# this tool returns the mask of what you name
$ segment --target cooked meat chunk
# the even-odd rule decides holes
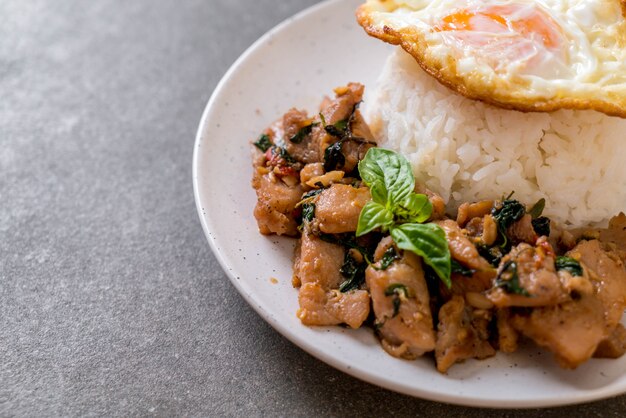
[[[485,296],[484,292],[491,288],[493,280],[496,274],[496,269],[481,271],[475,271],[470,275],[465,275],[458,273],[452,273],[451,278],[452,285],[449,289],[443,282],[439,282],[438,287],[438,294],[442,301],[448,301],[454,295],[469,297],[468,302],[469,304],[478,308],[491,309],[494,307],[493,303]]]
[[[287,152],[295,159],[306,164],[319,162],[319,154],[313,142],[311,133],[314,126],[314,120],[308,117],[306,112],[295,109],[292,109],[283,116],[284,142]]]
[[[335,98],[325,97],[316,116],[294,108],[275,121],[253,143],[253,186],[258,197],[254,213],[261,233],[299,236],[295,251],[292,284],[299,289],[297,317],[307,326],[345,325],[354,328],[372,324],[384,350],[395,357],[413,359],[433,350],[438,370],[445,374],[454,363],[494,356],[497,349],[510,353],[517,350],[520,338],[527,338],[552,351],[561,367],[575,368],[591,357],[616,358],[626,354],[626,328],[620,323],[626,304],[626,213],[612,218],[607,228],[564,229],[540,214],[546,201],[540,201],[529,211],[521,201],[510,198],[461,203],[455,220],[449,218],[443,198],[416,180],[413,192],[426,195],[433,208],[428,227],[421,229],[413,225],[399,226],[412,205],[387,204],[388,213],[379,213],[370,225],[373,231],[355,236],[362,209],[373,199],[357,168],[369,149],[377,144],[359,109],[365,88],[361,84],[351,83],[335,90]],[[394,191],[393,171],[403,160],[384,156],[378,162],[382,173],[387,196]],[[447,268],[435,268],[451,255],[450,276]],[[407,251],[400,250],[390,234],[397,239]],[[446,243],[443,239],[435,224],[444,231]]]
[[[626,329],[622,324],[618,324],[613,333],[599,344],[593,356],[597,358],[620,358],[626,351]]]
[[[346,324],[352,328],[359,328],[368,317],[370,310],[370,300],[369,293],[364,290],[355,290],[345,293],[335,290],[328,291],[318,284],[312,283],[306,283],[301,288],[299,292],[299,303],[300,307],[297,313],[298,318],[306,325],[331,325]]]
[[[435,354],[437,369],[444,374],[454,364],[470,358],[483,359],[495,355],[495,350],[488,341],[489,336],[487,330],[487,326],[489,321],[488,311],[480,311],[476,316],[474,310],[466,306],[463,297],[455,295],[452,299],[442,306],[439,312],[439,321]]]
[[[356,231],[359,217],[361,210],[371,198],[369,188],[365,187],[356,188],[348,185],[338,184],[333,184],[331,187],[325,190],[317,196],[315,203],[316,207],[315,212],[315,222],[321,232],[336,234]]]
[[[538,237],[534,230],[532,223],[532,216],[527,214],[507,228],[506,234],[509,239],[515,244],[524,242],[529,244],[534,245],[538,238]]]
[[[613,249],[626,264],[626,214],[620,212],[620,214],[612,218],[609,222],[608,228],[600,231],[599,240]]]
[[[378,333],[381,338],[383,347],[388,353],[394,356],[409,359],[413,359],[425,353],[433,350],[435,346],[435,334],[433,328],[433,321],[429,304],[429,295],[420,258],[412,253],[405,252],[400,259],[396,260],[385,270],[380,270],[380,263],[368,267],[366,271],[366,282],[371,294],[373,309],[375,314]],[[388,247],[389,241],[383,240],[379,246]]]
[[[353,171],[359,162],[365,155],[368,149],[375,145],[373,136],[357,106],[361,101],[363,96],[364,86],[357,83],[349,83],[347,86],[335,89],[336,99],[332,101],[324,103],[321,112],[326,125],[336,125],[341,122],[346,123],[351,122],[349,128],[352,132],[352,137],[361,139],[357,140],[348,139],[341,144],[341,153],[345,159],[343,166],[339,168],[348,173]],[[327,148],[342,139],[328,133],[321,125],[313,131],[313,140],[317,145],[319,152],[319,161],[324,161],[324,155]]]
[[[618,257],[614,254],[603,250],[599,241],[593,240],[591,241],[582,241],[571,251],[567,255],[581,262],[590,272],[591,281],[596,291],[598,299],[601,301],[604,307],[606,325],[610,333],[620,320],[626,306],[626,271],[624,265]]]
[[[349,173],[353,171],[357,168],[358,162],[364,158],[368,150],[374,146],[374,144],[369,142],[365,142],[358,140],[348,140],[343,142],[341,149],[341,153],[345,156],[345,162],[342,168],[345,172]]]
[[[298,225],[295,215],[295,207],[300,202],[303,192],[302,188],[298,183],[294,186],[288,185],[273,173],[263,173],[260,167],[255,173],[252,182],[252,186],[256,190],[257,198],[257,203],[254,211],[254,215],[257,220],[258,226],[261,233],[267,235],[272,234],[294,236],[298,235]]]
[[[600,342],[605,339],[607,335],[604,320],[604,311],[601,301],[593,295],[583,295],[579,300],[566,302],[558,305],[538,308],[533,309],[530,313],[526,312],[513,314],[511,321],[514,327],[522,334],[530,338],[539,345],[547,348],[553,352],[559,364],[565,368],[575,368],[592,356]]]
[[[377,261],[381,260],[384,256],[387,250],[388,250],[392,247],[395,249],[397,249],[393,240],[391,236],[387,236],[381,240],[380,241],[376,247],[374,254],[374,260]]]
[[[357,83],[349,83],[347,86],[339,87],[335,89],[336,98],[331,101],[325,101],[321,110],[327,125],[334,125],[338,122],[348,119],[353,112],[356,105],[362,101],[364,90],[364,85]]]
[[[296,253],[294,268],[295,276],[293,282],[301,285],[299,296],[300,308],[297,315],[305,325],[335,325],[345,323],[354,328],[358,328],[369,315],[370,301],[368,291],[356,290],[344,293],[337,290],[344,279],[340,272],[344,259],[345,250],[342,246],[324,241],[312,234],[305,228]]]
[[[499,308],[514,306],[530,307],[552,305],[569,300],[570,296],[563,288],[559,277],[556,271],[554,254],[544,236],[535,247],[523,242],[512,249],[510,253],[502,259],[494,287],[488,294],[488,298]]]
[[[479,271],[490,270],[493,268],[486,260],[479,255],[478,251],[472,242],[464,235],[456,222],[452,220],[435,221],[445,232],[452,258],[456,260],[465,266]]]
[[[517,330],[532,339],[538,344],[546,347],[553,351],[562,367],[574,368],[591,357],[603,341],[605,342],[600,350],[599,355],[606,349],[615,348],[614,352],[618,351],[619,333],[612,337],[626,306],[626,272],[622,263],[617,257],[604,251],[597,240],[581,242],[567,255],[581,262],[584,269],[583,281],[589,278],[593,287],[593,292],[586,291],[588,285],[582,285],[578,287],[576,300],[565,302],[555,306],[548,306],[534,309],[530,314],[516,314],[513,318],[513,324]]]
[[[342,246],[324,241],[310,232],[305,227],[299,245],[298,256],[294,265],[294,271],[299,281],[303,285],[309,283],[319,284],[325,290],[337,289],[344,279],[340,272],[340,269],[344,261],[345,250]]]

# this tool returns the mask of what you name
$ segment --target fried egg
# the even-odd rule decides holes
[[[465,96],[494,104],[504,108],[526,111],[551,111],[563,108],[578,109],[593,109],[607,114],[626,118],[626,0],[369,0],[357,10],[357,20],[369,34],[390,43],[400,45],[416,59],[422,68],[442,83]]]

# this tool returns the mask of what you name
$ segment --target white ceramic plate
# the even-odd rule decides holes
[[[620,360],[593,360],[573,371],[559,369],[549,354],[531,346],[513,355],[500,353],[494,358],[483,361],[470,361],[453,367],[448,375],[438,374],[432,359],[428,357],[412,361],[400,360],[386,355],[370,329],[350,330],[338,327],[314,328],[303,326],[297,318],[297,291],[291,285],[293,240],[259,235],[252,213],[256,197],[250,186],[251,168],[249,144],[266,126],[294,106],[314,112],[323,95],[332,94],[333,87],[357,80],[372,89],[391,47],[368,37],[355,22],[354,12],[360,0],[336,0],[322,3],[291,18],[266,34],[242,55],[220,82],[206,108],[197,134],[193,164],[194,191],[201,222],[213,251],[234,285],[252,307],[279,332],[306,351],[340,370],[374,384],[413,396],[450,403],[491,407],[542,407],[583,402],[626,393],[626,356]]]

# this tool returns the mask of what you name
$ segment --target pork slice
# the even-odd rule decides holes
[[[299,246],[297,262],[294,266],[294,270],[299,282],[303,285],[309,283],[313,283],[319,285],[322,289],[327,290],[337,289],[344,280],[340,272],[342,266],[344,261],[345,252],[344,248],[340,245],[324,241],[305,228],[302,235]]]
[[[297,315],[303,324],[308,325],[328,326],[331,325],[346,324],[352,328],[359,328],[368,317],[370,309],[370,300],[369,293],[364,290],[354,290],[349,292],[343,293],[337,290],[328,291],[318,284],[314,283],[307,283],[302,285],[298,296],[300,306]]]
[[[371,198],[369,188],[365,187],[355,188],[349,185],[338,184],[334,184],[317,196],[315,203],[316,207],[315,212],[315,222],[321,232],[335,234],[349,232],[354,232],[357,230],[358,220],[362,209]]]
[[[556,359],[561,367],[573,369],[589,359],[595,351],[599,343],[607,337],[606,327],[604,321],[604,310],[601,301],[593,295],[584,295],[578,300],[574,300],[557,305],[532,309],[530,312],[517,312],[512,315],[511,322],[517,331],[529,338],[539,345],[545,347],[554,353]]]
[[[266,235],[275,234],[280,235],[297,236],[299,233],[295,213],[295,207],[300,202],[303,192],[303,188],[298,184],[291,186],[285,183],[272,173],[263,173],[257,169],[253,176],[252,185],[256,192],[257,196],[257,202],[254,211],[254,215],[261,233]]]
[[[441,288],[442,292],[453,294],[462,295],[469,293],[482,293],[491,288],[493,280],[496,274],[495,269],[484,271],[477,271],[469,277],[454,273],[451,276],[452,287],[448,290]],[[440,286],[445,286],[442,282]]]
[[[282,121],[284,133],[284,144],[287,151],[292,157],[299,161],[307,164],[314,163],[319,161],[319,155],[315,147],[311,133],[312,132],[314,120],[308,117],[306,112],[295,109],[290,109],[283,117]],[[297,138],[295,142],[290,141],[293,138]],[[307,128],[311,131],[306,133]]]
[[[409,359],[413,359],[425,353],[433,350],[435,346],[435,337],[428,290],[423,271],[420,258],[412,253],[405,252],[400,259],[396,260],[385,270],[380,270],[380,263],[368,267],[366,271],[366,282],[371,295],[374,313],[376,317],[377,330],[383,347],[388,353],[394,356]],[[387,246],[388,242],[384,240],[379,245]],[[377,250],[378,255],[382,252]]]
[[[501,280],[508,279],[510,284],[517,280],[520,291],[516,292],[494,282],[494,286],[487,294],[488,298],[499,308],[514,306],[523,307],[531,307],[553,305],[569,300],[570,296],[562,285],[561,280],[556,271],[554,256],[544,236],[536,248],[523,242],[515,247],[502,259],[499,269]]]
[[[345,158],[345,164],[340,168],[347,173],[351,173],[356,169],[359,162],[364,159],[366,154],[369,149],[377,145],[373,143],[354,140],[348,140],[343,142],[341,151]],[[357,120],[362,117],[358,112]]]
[[[470,358],[482,359],[493,356],[496,352],[489,342],[489,336],[487,328],[489,322],[488,311],[482,311],[477,315],[473,315],[476,311],[466,306],[463,296],[454,295],[451,300],[444,304],[439,311],[439,320],[435,353],[437,368],[441,373],[445,373],[454,364]]]
[[[626,271],[621,259],[611,252],[608,252],[603,249],[600,242],[596,240],[582,241],[573,249],[567,255],[581,262],[586,269],[590,270],[590,277],[598,298],[604,306],[606,326],[610,333],[620,320],[626,306]]]
[[[445,232],[452,258],[458,261],[465,266],[477,270],[490,270],[494,268],[484,259],[480,256],[476,247],[463,233],[461,229],[455,221],[447,219],[449,220],[444,220],[436,221],[435,224],[439,225]]]
[[[358,83],[350,83],[346,86],[335,89],[336,96],[335,100],[325,101],[320,113],[322,114],[327,125],[334,125],[338,122],[343,121],[347,121],[354,112],[351,127],[354,137],[360,137],[365,141],[347,141],[342,144],[341,151],[345,158],[344,166],[339,168],[349,173],[355,169],[357,164],[365,155],[368,149],[376,145],[368,142],[373,142],[373,136],[369,128],[365,122],[360,112],[356,108],[357,104],[361,102],[364,90],[364,86]],[[324,161],[324,153],[328,147],[340,139],[328,134],[322,124],[313,130],[313,142],[318,150],[318,161]]]
[[[364,158],[369,149],[376,146],[375,139],[363,117],[360,111],[356,110],[352,119],[351,125],[352,137],[358,139],[345,141],[342,146],[342,153],[345,158],[345,163],[342,169],[347,172],[351,172],[357,168],[358,162]]]
[[[620,214],[612,218],[609,222],[608,228],[600,231],[600,235],[599,237],[600,241],[608,245],[619,255],[623,262],[626,262],[626,214],[620,212]]]

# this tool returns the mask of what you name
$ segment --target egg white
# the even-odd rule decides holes
[[[550,111],[562,108],[593,109],[612,115],[626,117],[626,20],[623,13],[624,0],[506,0],[369,0],[357,10],[358,21],[369,34],[388,42],[400,45],[412,55],[425,70],[447,86],[468,97],[485,101],[507,108],[528,111]],[[504,18],[523,21],[538,15],[544,16],[550,30],[547,37],[531,28],[530,32],[497,33],[491,30],[492,25],[488,18],[481,19],[486,23],[479,28],[451,30],[441,28],[445,19],[467,11],[475,13],[492,8],[513,8],[515,14]]]

